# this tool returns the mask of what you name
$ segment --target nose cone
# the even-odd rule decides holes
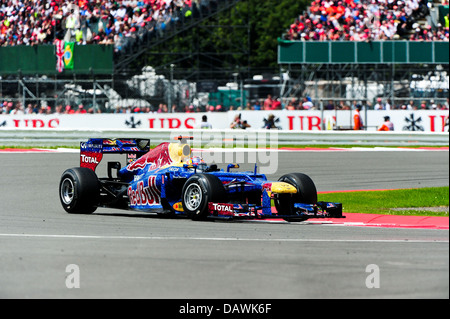
[[[273,182],[271,186],[271,192],[274,193],[282,194],[283,193],[288,193],[293,194],[297,193],[297,189],[292,185],[284,182]]]

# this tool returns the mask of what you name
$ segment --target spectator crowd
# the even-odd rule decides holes
[[[57,39],[80,44],[114,44],[116,52],[126,49],[138,40],[143,41],[164,31],[180,21],[188,18],[197,12],[201,11],[212,0],[96,0],[92,1],[86,0],[0,0],[0,46],[51,44]]]
[[[47,0],[0,0],[0,46],[51,44],[57,39],[84,44],[114,44],[116,52],[126,50],[135,44],[158,35],[191,17],[209,10],[214,0]],[[406,39],[417,40],[449,41],[448,15],[445,24],[423,24],[417,23],[429,14],[428,0],[418,0],[397,1],[393,0],[343,0],[337,1],[313,0],[306,14],[302,14],[291,24],[289,30],[282,36],[288,40],[316,41],[325,40],[337,41],[341,40],[358,41]]]
[[[413,41],[449,41],[448,14],[445,20],[445,25],[428,19],[430,11],[428,5],[433,5],[426,0],[408,0],[404,1],[390,0],[342,0],[338,1],[314,0],[306,13],[299,15],[282,37],[286,40],[321,41],[369,41],[398,40],[403,39]]]

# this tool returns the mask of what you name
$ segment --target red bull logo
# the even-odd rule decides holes
[[[144,181],[139,181],[136,185],[136,190],[131,186],[128,187],[128,195],[130,203],[130,206],[140,206],[155,205],[159,205],[161,201],[160,198],[160,191],[157,187],[156,182],[156,176],[149,176],[148,181],[148,185],[144,187]]]

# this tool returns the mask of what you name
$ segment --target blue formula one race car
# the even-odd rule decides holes
[[[342,218],[342,203],[318,202],[316,188],[312,180],[306,174],[294,173],[283,175],[276,181],[269,181],[264,174],[258,174],[256,164],[254,172],[238,172],[230,170],[240,167],[236,164],[228,164],[226,171],[218,168],[216,164],[208,165],[199,157],[193,157],[190,146],[186,143],[189,138],[179,136],[178,142],[161,144],[150,150],[150,139],[93,139],[80,143],[80,167],[68,169],[62,174],[59,187],[60,200],[63,207],[68,213],[75,213],[87,214],[92,213],[99,207],[123,209],[168,215],[184,215],[194,220],[215,219],[256,219],[281,218],[290,221],[301,221],[311,218]],[[107,177],[99,179],[95,171],[104,154],[117,153],[127,154],[127,165],[123,167],[119,161],[107,162]]]

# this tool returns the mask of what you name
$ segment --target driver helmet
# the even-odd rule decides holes
[[[196,165],[197,167],[197,169],[204,171],[206,168],[206,162],[199,156],[193,156],[187,160],[186,163],[186,164],[191,165]]]
[[[189,158],[186,163],[189,165],[196,165],[197,167],[197,169],[202,170],[202,171],[206,169],[206,163],[201,157],[197,156],[192,156],[194,157]]]

